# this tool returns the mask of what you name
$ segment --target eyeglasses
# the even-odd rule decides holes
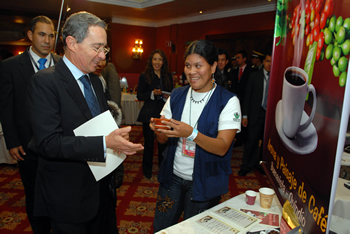
[[[107,46],[105,47],[101,47],[97,49],[89,44],[83,41],[83,43],[87,44],[87,45],[97,52],[98,54],[103,51],[106,56],[107,54],[110,50],[111,49]]]

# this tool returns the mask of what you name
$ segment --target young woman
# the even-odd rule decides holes
[[[172,93],[161,112],[162,118],[171,119],[171,122],[162,121],[172,128],[171,130],[156,130],[151,120],[150,128],[158,133],[157,140],[162,143],[168,141],[168,149],[158,175],[159,188],[154,223],[155,232],[177,223],[183,211],[185,220],[218,204],[222,195],[228,192],[229,176],[232,172],[230,163],[232,154],[233,140],[241,125],[241,112],[238,98],[232,93],[221,87],[216,85],[212,78],[216,69],[218,56],[215,47],[211,42],[204,40],[197,40],[190,45],[185,54],[185,66],[184,71],[190,85],[176,89]]]
[[[139,114],[137,121],[142,122],[143,124],[143,132],[145,143],[144,142],[143,163],[143,173],[146,178],[151,179],[152,175],[153,155],[153,147],[155,138],[154,133],[149,126],[150,120],[152,117],[156,118],[160,117],[160,112],[170,94],[162,93],[165,91],[170,93],[173,88],[173,84],[171,75],[168,71],[168,62],[165,54],[161,49],[157,49],[150,54],[145,70],[140,76],[139,79],[137,95],[138,100],[145,102]],[[165,148],[166,144],[158,144],[158,162],[160,166],[162,159],[162,154]]]

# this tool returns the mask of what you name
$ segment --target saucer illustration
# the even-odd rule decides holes
[[[288,150],[294,153],[300,154],[302,155],[311,153],[315,150],[317,146],[318,138],[316,130],[312,122],[308,128],[303,131],[297,133],[293,140],[291,139],[286,136],[285,135],[282,129],[282,124],[283,120],[282,113],[282,100],[280,100],[277,105],[276,109],[275,116],[276,127],[279,135],[282,141]],[[304,110],[303,112],[301,122],[302,123],[306,122],[308,118],[308,116]]]

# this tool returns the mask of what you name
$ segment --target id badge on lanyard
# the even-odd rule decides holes
[[[185,138],[183,138],[182,149],[182,155],[188,157],[193,158],[195,157],[196,143],[193,141],[189,141]]]

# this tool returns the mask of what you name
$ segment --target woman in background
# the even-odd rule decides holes
[[[143,132],[145,143],[144,142],[143,163],[143,173],[146,178],[151,179],[152,174],[154,139],[155,141],[154,133],[149,126],[150,120],[152,117],[156,118],[160,118],[160,113],[173,88],[172,77],[168,70],[168,61],[164,52],[160,49],[156,49],[149,56],[145,70],[140,76],[138,85],[137,96],[138,100],[145,101],[143,106],[139,114],[137,121],[143,123]],[[167,144],[158,144],[158,164],[160,165],[163,157],[162,154]]]
[[[184,71],[190,85],[174,89],[171,96],[166,103],[161,113],[162,118],[171,119],[171,122],[162,121],[173,129],[169,130],[155,130],[152,119],[150,125],[151,129],[158,132],[157,139],[160,143],[169,142],[165,157],[158,174],[159,188],[153,226],[155,233],[177,223],[183,211],[185,220],[218,204],[222,195],[228,192],[229,174],[232,174],[231,161],[233,142],[236,133],[240,131],[241,121],[241,112],[238,97],[224,88],[216,85],[213,76],[215,72],[218,58],[215,46],[208,40],[198,40],[190,44],[185,54],[185,66]]]

